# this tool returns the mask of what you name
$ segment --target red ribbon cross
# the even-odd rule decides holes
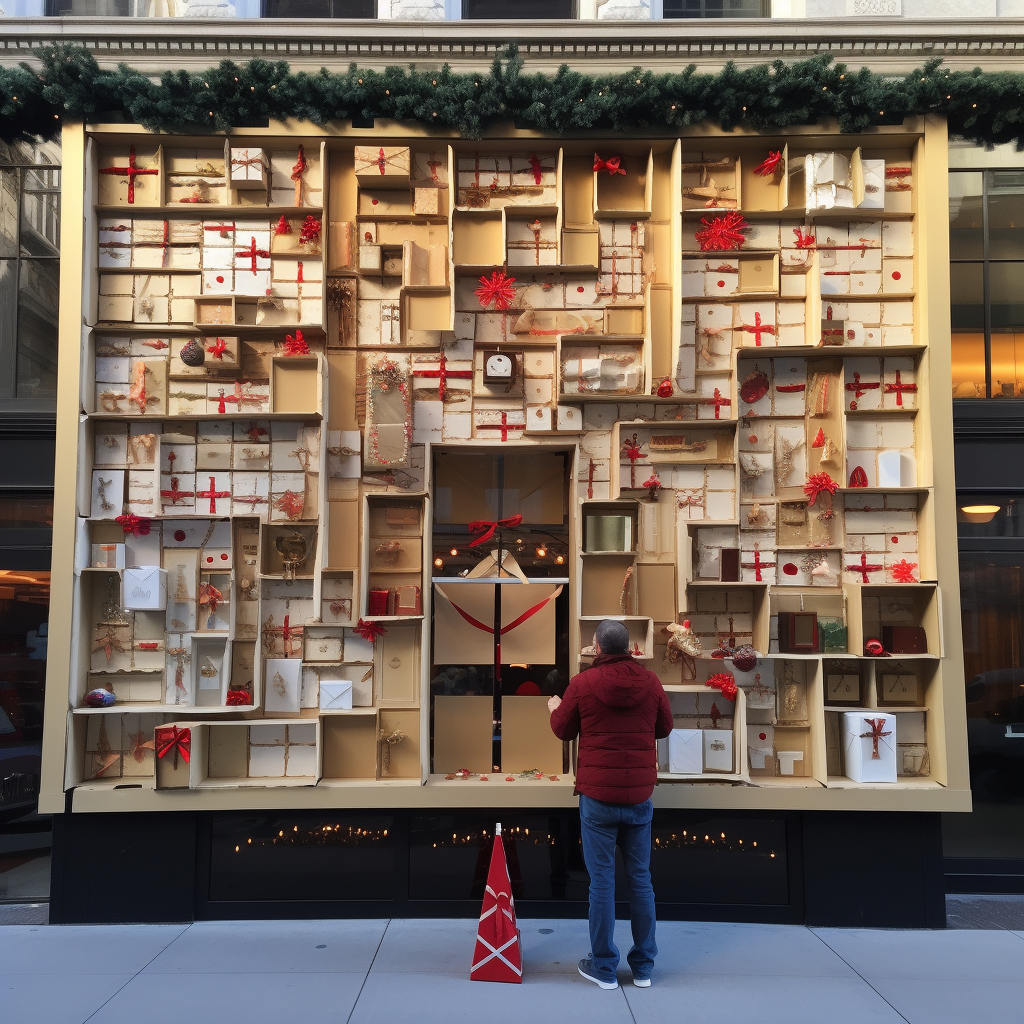
[[[195,497],[195,492],[186,492],[179,490],[179,478],[176,476],[171,476],[171,486],[169,490],[160,490],[161,498],[168,499],[167,501],[163,501],[162,505],[175,505],[179,504],[179,499],[190,498]]]
[[[215,476],[209,476],[209,488],[205,491],[195,492],[195,497],[210,498],[210,504],[209,511],[211,515],[216,513],[216,498],[230,497],[230,491],[215,491]]]
[[[868,574],[883,569],[882,564],[869,564],[866,560],[866,554],[862,553],[860,556],[860,562],[847,565],[846,570],[862,574],[862,583],[866,585],[868,582]]]
[[[864,720],[870,727],[871,731],[860,734],[860,738],[871,738],[873,743],[871,759],[880,761],[881,757],[879,750],[879,739],[891,735],[891,731],[883,731],[884,727],[886,723],[885,719],[873,719],[865,718]]]
[[[755,546],[753,554],[753,562],[741,563],[742,567],[747,568],[753,568],[755,571],[755,581],[759,582],[763,582],[762,569],[776,566],[775,562],[761,562],[759,547]]]
[[[159,173],[157,168],[146,169],[138,167],[136,160],[136,151],[134,145],[129,150],[128,166],[122,167],[113,167],[100,169],[101,173],[110,174],[126,175],[128,179],[127,204],[134,204],[135,194],[135,177],[141,175],[155,175]]]
[[[712,397],[703,399],[702,404],[715,406],[715,410],[714,419],[720,419],[720,408],[723,406],[731,406],[731,400],[722,396],[719,388],[715,388]]]
[[[251,236],[250,247],[244,250],[236,251],[236,257],[249,257],[251,261],[251,271],[255,276],[257,272],[257,257],[265,258],[269,258],[270,252],[266,250],[256,248],[255,236]]]
[[[501,430],[501,436],[500,440],[504,442],[508,440],[508,430],[517,430],[521,431],[525,429],[525,424],[508,423],[508,414],[505,410],[501,414],[501,422],[492,424],[477,424],[477,430]]]
[[[767,334],[775,336],[776,332],[774,325],[763,324],[760,312],[754,312],[754,325],[742,325],[735,329],[745,332],[753,334],[755,338],[755,346],[758,347],[762,346],[761,334]]]
[[[417,370],[412,372],[412,376],[438,380],[438,387],[439,399],[443,402],[447,393],[446,382],[448,378],[459,379],[473,379],[473,370],[448,370],[446,356],[442,348],[439,358],[438,370]],[[508,439],[503,436],[502,440]]]
[[[901,373],[898,369],[895,374],[895,383],[886,383],[884,386],[885,393],[896,393],[896,405],[902,407],[903,405],[903,392],[916,393],[917,389],[916,383],[906,384],[902,383],[901,378]]]

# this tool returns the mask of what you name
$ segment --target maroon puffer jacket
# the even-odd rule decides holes
[[[573,677],[560,705],[551,715],[551,729],[560,739],[569,740],[580,735],[576,789],[589,797],[609,803],[636,804],[651,798],[657,778],[657,757],[655,739],[668,736],[673,727],[673,717],[666,693],[658,677],[627,654],[599,656],[591,668]]]

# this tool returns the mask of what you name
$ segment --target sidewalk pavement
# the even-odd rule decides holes
[[[634,989],[624,962],[619,969],[620,990],[603,991],[576,974],[576,961],[588,952],[587,924],[579,920],[520,920],[525,961],[523,985],[470,982],[468,976],[476,929],[475,920],[361,920],[200,922],[189,925],[58,926],[22,924],[0,928],[0,1024],[126,1024],[346,1022],[350,1024],[480,1024],[524,1023],[651,1024],[712,1021],[727,1024],[822,1022],[1019,1023],[1024,1002],[1024,931],[978,929],[935,931],[865,930],[746,924],[659,922],[659,953],[651,989]],[[623,953],[629,948],[628,923],[619,921],[615,938]]]

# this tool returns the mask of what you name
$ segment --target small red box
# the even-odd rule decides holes
[[[367,614],[372,615],[388,615],[388,605],[389,589],[370,589],[368,593],[367,608]]]

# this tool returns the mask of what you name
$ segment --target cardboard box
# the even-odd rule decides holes
[[[704,769],[704,732],[699,729],[673,729],[668,738],[668,772],[675,774],[701,774]]]
[[[704,772],[734,772],[734,755],[733,732],[723,729],[702,729],[703,740]]]
[[[125,565],[125,545],[121,543],[94,543],[91,547],[91,563],[93,568],[123,569]]]
[[[230,150],[230,182],[233,187],[239,189],[258,189],[267,187],[267,161],[263,150],[259,148],[232,148]]]
[[[392,188],[408,186],[410,182],[411,164],[410,149],[406,147],[356,146],[354,152],[354,165],[356,180],[361,187],[380,188]]]

